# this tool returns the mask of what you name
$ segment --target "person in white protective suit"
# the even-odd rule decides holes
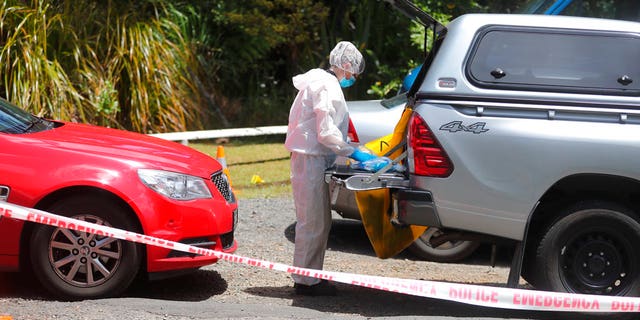
[[[347,144],[348,112],[342,89],[352,85],[357,75],[362,73],[365,64],[362,55],[352,43],[345,41],[338,43],[330,54],[330,68],[326,70],[317,68],[292,78],[294,87],[299,90],[290,110],[285,146],[291,153],[291,182],[296,213],[295,244],[293,266],[321,270],[322,268],[330,229],[332,221],[328,186],[324,180],[324,173],[335,161],[337,155],[346,156],[360,162],[373,161],[378,157],[360,150]],[[293,274],[295,293],[302,295],[336,295],[336,289],[334,285],[325,280]]]

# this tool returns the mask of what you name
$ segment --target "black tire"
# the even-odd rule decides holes
[[[544,289],[561,292],[622,296],[638,296],[640,292],[640,252],[636,247],[640,240],[640,224],[633,218],[630,210],[610,203],[596,202],[587,202],[568,210],[566,215],[551,226],[542,239],[536,253],[536,270],[541,273],[536,276],[536,283]]]
[[[429,227],[424,233],[409,246],[408,250],[415,255],[423,259],[436,262],[456,262],[465,259],[475,251],[481,243],[473,241],[449,241],[437,247],[432,247],[429,241],[432,237],[440,235],[444,232],[436,227]]]
[[[141,265],[142,250],[141,246],[131,242],[43,225],[38,225],[34,228],[30,241],[30,254],[33,270],[41,283],[57,298],[69,300],[89,299],[115,296],[127,289],[137,275]],[[120,206],[98,197],[89,196],[68,198],[59,201],[46,210],[54,213],[102,225],[136,231],[136,224]]]

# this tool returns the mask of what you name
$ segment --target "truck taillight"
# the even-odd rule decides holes
[[[359,139],[357,133],[353,124],[350,118],[349,117],[348,136],[348,137],[350,141],[355,143],[359,143]]]
[[[416,175],[437,177],[447,177],[453,172],[453,166],[448,156],[422,117],[414,112],[409,124],[409,141],[410,145],[413,150],[414,164],[414,172]]]

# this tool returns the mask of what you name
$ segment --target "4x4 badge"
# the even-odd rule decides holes
[[[443,131],[447,131],[455,133],[455,132],[462,131],[467,132],[471,132],[475,134],[479,134],[490,130],[484,128],[486,122],[477,122],[466,126],[462,124],[462,121],[452,121],[441,126],[439,129]]]

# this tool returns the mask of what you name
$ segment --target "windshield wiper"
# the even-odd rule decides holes
[[[29,130],[33,128],[36,125],[44,121],[42,118],[36,118],[36,119],[29,122],[28,126],[24,129],[24,133],[29,132]]]

